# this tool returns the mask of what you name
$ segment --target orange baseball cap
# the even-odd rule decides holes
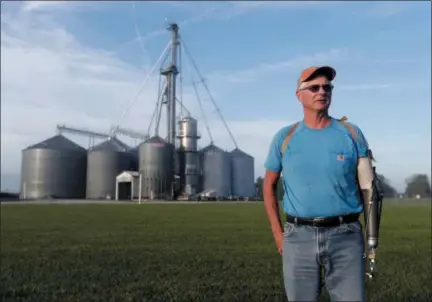
[[[313,66],[303,70],[300,75],[297,82],[297,88],[304,82],[310,79],[314,76],[320,74],[320,75],[324,75],[330,81],[331,81],[335,78],[336,74],[336,73],[335,69],[329,66],[323,66],[319,67]]]

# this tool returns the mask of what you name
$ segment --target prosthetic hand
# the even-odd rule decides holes
[[[365,237],[365,242],[367,246],[367,256],[369,264],[369,272],[366,273],[369,278],[374,277],[375,262],[376,248],[378,247],[379,237],[379,230],[383,196],[380,184],[375,171],[375,167],[372,167],[372,161],[370,157],[359,158],[358,169],[358,178],[364,204]]]

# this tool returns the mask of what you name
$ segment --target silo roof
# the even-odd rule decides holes
[[[185,116],[187,117],[182,117],[184,118],[180,119],[180,122],[189,121],[194,122],[198,121],[196,119],[190,116]]]
[[[150,138],[145,141],[144,143],[162,143],[167,144],[168,142],[159,136],[154,136]]]
[[[220,148],[213,144],[211,144],[201,149],[201,152],[207,152],[211,151],[216,152],[226,152],[224,151]]]
[[[121,152],[125,152],[129,150],[130,148],[129,146],[122,142],[118,139],[114,137],[112,138],[107,140],[89,149],[90,152],[99,151],[106,151]]]
[[[243,157],[248,157],[253,158],[252,156],[246,153],[238,148],[237,148],[233,150],[229,153],[233,156],[240,157],[240,156]]]
[[[56,135],[36,144],[30,146],[25,149],[25,150],[34,149],[42,149],[63,150],[72,150],[81,151],[85,152],[87,150],[76,143],[70,140],[62,135]]]
[[[172,144],[167,141],[159,136],[154,136],[144,141],[144,143],[142,144],[148,145],[152,145],[155,147],[161,147],[168,146],[172,146]]]

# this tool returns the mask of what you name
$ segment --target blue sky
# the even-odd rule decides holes
[[[29,2],[2,2],[1,54],[2,142],[2,189],[5,175],[20,174],[21,149],[55,134],[55,124],[62,123],[106,132],[110,126],[119,122],[125,127],[146,131],[156,102],[158,77],[156,72],[150,79],[145,92],[134,99],[146,76],[168,42],[169,33],[163,29],[168,22],[178,22],[182,36],[207,83],[240,148],[254,156],[256,178],[264,173],[263,165],[271,137],[280,128],[301,118],[302,110],[295,96],[295,82],[300,70],[311,65],[328,64],[337,70],[331,114],[337,117],[345,115],[363,130],[378,160],[378,169],[401,191],[404,187],[404,179],[414,172],[430,174],[431,160],[431,2],[267,2],[263,1],[249,2],[106,2],[33,1]],[[209,142],[193,89],[187,57],[183,52],[183,102],[199,120],[202,134],[201,147]],[[199,93],[204,99],[209,124],[216,144],[229,151],[234,147],[202,86]],[[119,118],[131,99],[134,103],[124,119]],[[69,136],[86,147],[89,141],[85,138]]]

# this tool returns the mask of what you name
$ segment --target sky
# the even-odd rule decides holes
[[[332,65],[337,72],[330,114],[335,117],[345,116],[362,129],[377,160],[377,171],[385,175],[398,190],[404,191],[406,177],[414,173],[431,174],[431,2],[352,2],[340,1],[282,2],[260,1],[226,2],[126,1],[119,2],[63,1],[6,2],[1,4],[1,165],[2,189],[17,190],[21,165],[21,150],[56,134],[56,124],[62,124],[106,133],[114,125],[144,133],[156,131],[148,127],[157,102],[161,63],[157,62],[170,39],[170,33],[165,29],[170,22],[178,22],[183,43],[181,58],[178,96],[191,115],[198,119],[201,136],[198,146],[205,147],[211,141],[204,124],[207,120],[214,144],[228,151],[238,147],[255,158],[255,178],[264,175],[264,163],[272,137],[281,128],[302,119],[302,109],[295,95],[295,83],[302,69],[315,65]],[[65,135],[85,147],[89,146],[89,138],[70,134]],[[162,137],[167,133],[163,115],[158,129]],[[218,113],[220,111],[234,137],[233,142]],[[203,103],[203,115],[193,88],[194,84]],[[129,145],[137,142],[125,137],[118,137]],[[201,80],[205,81],[211,93],[207,92]],[[192,61],[196,63],[198,71],[193,68]]]

